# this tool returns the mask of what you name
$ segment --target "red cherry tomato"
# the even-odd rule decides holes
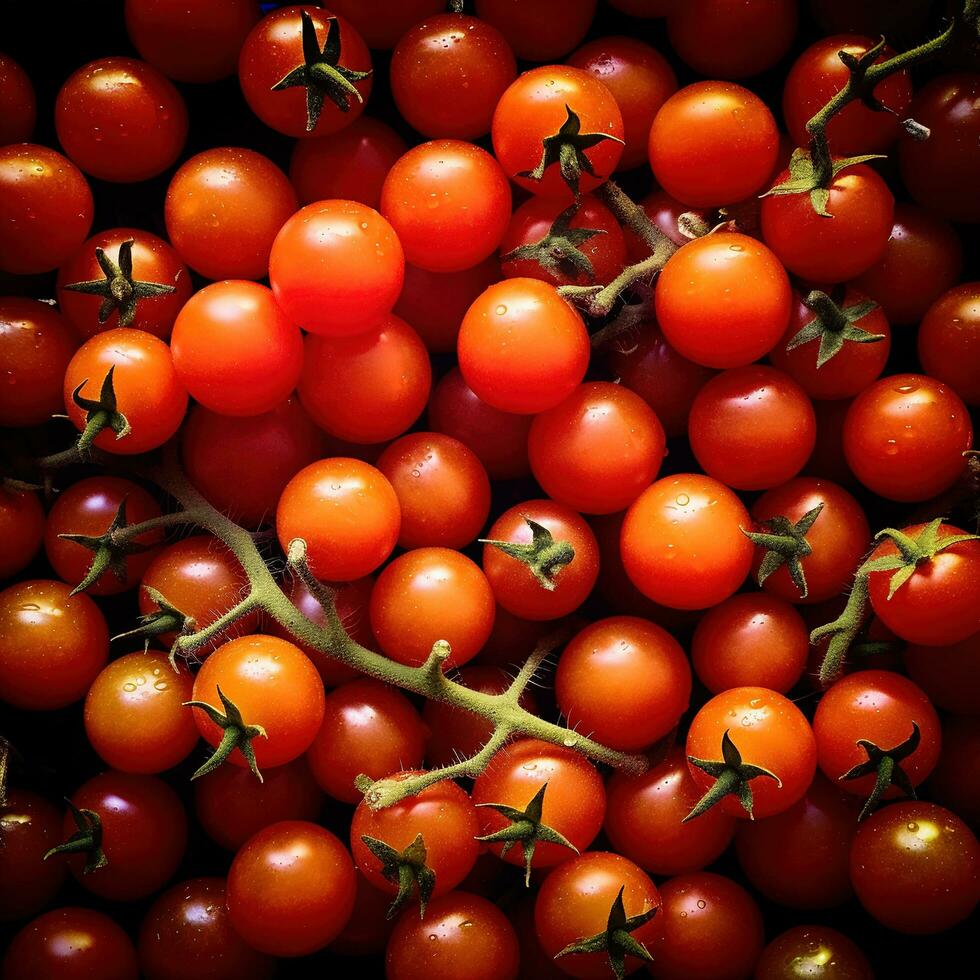
[[[62,814],[47,799],[33,792],[10,788],[0,809],[0,832],[4,844],[0,851],[0,873],[5,886],[0,898],[0,922],[29,918],[37,914],[51,903],[63,884],[66,872],[62,862],[56,860],[44,861],[44,855],[62,841]]]
[[[542,62],[553,61],[565,55],[580,43],[592,22],[596,8],[596,0],[539,0],[531,6],[512,0],[476,0],[476,15],[491,24],[504,34],[517,56],[524,60]]]
[[[911,643],[904,651],[904,664],[912,680],[925,691],[929,699],[935,706],[957,714],[980,714],[980,633],[976,633],[957,643],[939,648]]]
[[[962,284],[951,289],[938,298],[929,308],[920,326],[917,336],[919,360],[929,375],[948,385],[970,406],[980,405],[980,373],[976,369],[980,359],[980,282]]]
[[[0,483],[0,540],[4,540],[4,550],[0,558],[0,582],[11,578],[27,566],[38,552],[45,534],[46,517],[37,495],[33,490],[16,491]]]
[[[332,0],[331,9],[348,19],[356,28],[371,49],[390,50],[394,48],[401,37],[412,27],[426,18],[444,12],[445,4],[440,0]]]
[[[952,810],[973,828],[980,826],[980,743],[980,718],[976,715],[946,717],[943,726],[943,749],[940,760],[929,781],[928,785],[935,801]]]
[[[36,98],[33,84],[24,69],[12,58],[5,54],[0,54],[0,117],[0,146],[28,141],[33,133],[36,121]]]
[[[822,926],[799,926],[783,932],[768,944],[757,964],[755,976],[760,980],[781,980],[801,971],[823,973],[825,964],[842,980],[874,980],[875,975],[869,962],[859,947],[845,935],[834,929]]]

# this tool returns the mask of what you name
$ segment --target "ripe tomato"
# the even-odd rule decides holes
[[[107,452],[128,455],[143,453],[160,446],[174,435],[183,420],[189,398],[176,372],[170,348],[157,337],[139,330],[117,328],[94,335],[76,351],[65,371],[63,392],[65,408],[69,418],[80,433],[85,429],[88,411],[75,403],[73,396],[77,390],[81,398],[98,402],[104,380],[111,370],[116,413],[125,417],[130,429],[121,437],[109,427],[95,437],[93,445]]]
[[[893,222],[894,199],[884,180],[866,164],[857,164],[841,169],[833,179],[825,209],[831,218],[816,213],[808,193],[764,197],[761,209],[761,226],[764,241],[788,270],[800,278],[814,282],[835,283],[851,279],[866,271],[884,255]],[[784,170],[774,181],[778,185],[789,179],[789,170]]]
[[[305,752],[316,736],[324,716],[324,693],[322,681],[310,660],[293,644],[273,636],[245,636],[225,643],[208,658],[194,679],[193,700],[207,703],[223,711],[217,689],[238,708],[247,725],[262,726],[265,736],[252,740],[252,746],[258,765],[273,767],[285,764]],[[214,723],[205,712],[195,708],[194,719],[203,738],[217,748],[225,731]],[[235,765],[245,767],[249,763],[237,748],[228,758]]]
[[[348,19],[355,27],[372,50],[392,50],[398,41],[411,27],[427,18],[443,12],[446,5],[440,0],[332,0],[331,9]]]
[[[740,85],[728,82],[703,81],[684,87],[667,99],[658,112],[649,131],[648,154],[656,180],[668,194],[693,207],[715,207],[741,201],[761,190],[775,167],[779,145],[779,136],[775,118],[760,98]]]
[[[356,956],[360,957],[383,954],[389,937],[395,925],[394,921],[387,919],[386,914],[391,897],[372,887],[361,874],[355,874],[356,888],[353,912],[345,928],[330,945],[331,950],[345,957]]]
[[[663,477],[642,493],[629,508],[622,526],[620,546],[623,563],[629,577],[645,596],[660,604],[679,609],[700,609],[716,605],[734,593],[742,584],[750,569],[753,549],[740,528],[748,526],[748,512],[732,491],[712,478],[697,473]]]
[[[980,897],[980,848],[973,833],[955,814],[931,802],[899,802],[874,814],[860,826],[851,849],[851,875],[858,898],[872,916],[887,927],[898,932],[920,935],[940,932],[969,917]]]
[[[248,106],[268,126],[290,137],[325,136],[341,130],[359,117],[370,94],[373,82],[371,56],[361,36],[350,22],[315,6],[303,5],[273,9],[248,34],[241,48],[238,65],[239,80]],[[317,56],[311,65],[309,54],[315,43]]]
[[[335,437],[359,444],[385,442],[401,435],[415,422],[425,407],[431,384],[431,367],[427,351],[418,336],[410,326],[394,314],[386,314],[374,328],[353,336],[308,336],[305,342],[305,353],[299,385],[300,400],[314,422]]]
[[[165,653],[149,651],[128,654],[115,660],[103,669],[93,682],[86,697],[84,721],[86,734],[92,747],[110,767],[124,772],[153,774],[175,767],[196,747],[199,735],[191,713],[182,704],[192,699],[193,680],[185,665],[173,670]]]
[[[792,296],[787,275],[774,254],[758,241],[737,233],[720,232],[689,242],[672,256],[660,274],[655,295],[657,319],[667,342],[682,356],[708,367],[725,368],[746,365],[758,359],[773,347],[785,330],[790,314]]]
[[[346,458],[332,458],[313,463],[301,470],[289,481],[280,498],[276,514],[276,528],[280,544],[285,551],[293,539],[301,538],[307,542],[307,557],[312,574],[321,579],[336,582],[350,581],[368,574],[385,561],[397,542],[400,526],[400,509],[397,496],[389,481],[375,468],[359,460]]]
[[[875,973],[861,949],[845,935],[832,928],[821,925],[795,927],[780,934],[766,946],[756,966],[755,977],[759,980],[783,980],[796,974],[819,976],[829,970],[841,980],[874,980]]]
[[[516,980],[520,963],[520,952],[516,934],[508,918],[496,905],[484,898],[462,892],[453,892],[435,900],[428,906],[424,920],[409,913],[400,917],[387,945],[386,976],[391,980],[414,980],[422,975],[431,980],[453,980],[464,975],[470,980]]]
[[[862,392],[851,404],[844,421],[843,448],[847,462],[860,481],[872,492],[892,500],[907,501],[926,500],[949,488],[963,473],[966,463],[962,454],[972,446],[973,431],[968,409],[952,389],[931,377],[918,374],[899,374],[880,379]]]
[[[84,594],[70,595],[70,586],[54,581],[35,580],[17,583],[0,592],[0,696],[7,704],[34,711],[45,711],[65,707],[81,699],[108,659],[109,637],[105,619],[93,600]]]
[[[287,820],[270,825],[253,836],[237,853],[229,871],[227,886],[227,906],[232,926],[255,949],[279,957],[302,956],[320,949],[342,932],[353,910],[356,876],[349,853],[338,838],[324,828],[305,821]]]
[[[426,729],[413,704],[395,689],[377,680],[365,678],[346,683],[327,695],[322,725],[305,755],[314,777],[324,791],[335,799],[354,804],[361,800],[362,794],[354,785],[355,778],[363,774],[373,779],[380,779],[402,769],[416,769],[421,765],[425,748]]]
[[[929,699],[935,706],[957,714],[980,714],[980,633],[976,633],[957,643],[939,648],[914,644],[907,646],[904,653],[904,664],[912,680],[925,691]]]
[[[28,565],[37,553],[44,538],[46,519],[43,509],[36,493],[30,490],[17,491],[0,483],[0,540],[4,540],[4,550],[0,558],[0,582],[11,578]]]
[[[918,357],[925,371],[931,376],[948,385],[970,406],[980,405],[980,374],[975,368],[980,361],[980,283],[973,282],[959,285],[944,293],[928,309],[917,333]]]
[[[651,622],[633,617],[611,617],[591,624],[572,638],[561,655],[555,679],[555,692],[559,707],[571,727],[586,732],[602,743],[621,750],[638,750],[650,745],[674,729],[689,703],[691,688],[690,666],[682,648],[667,631]]]
[[[980,715],[948,716],[943,723],[943,749],[939,763],[930,778],[928,785],[935,801],[952,810],[973,828],[980,825],[980,733]]]
[[[55,268],[79,248],[88,235],[92,223],[94,203],[91,191],[85,178],[76,166],[63,155],[47,147],[26,143],[16,143],[0,147],[0,194],[4,201],[6,219],[0,229],[0,271],[21,275],[45,272]]]
[[[277,301],[289,319],[311,332],[336,337],[350,336],[375,328],[392,307],[400,292],[404,275],[404,257],[401,244],[391,225],[374,210],[356,202],[331,200],[307,205],[285,222],[275,239],[269,262],[270,282]]]
[[[450,644],[451,654],[444,666],[448,670],[473,658],[486,641],[492,628],[495,608],[493,593],[485,575],[475,563],[461,553],[445,548],[427,547],[413,550],[396,559],[379,576],[371,596],[370,607],[371,627],[383,652],[392,659],[407,665],[418,666],[425,662],[437,640],[445,640]]]
[[[556,0],[541,0],[530,6],[511,0],[476,0],[476,15],[491,24],[504,34],[517,56],[523,60],[542,62],[554,61],[571,51],[584,37],[595,14],[596,0],[573,0],[567,3]]]
[[[636,776],[614,771],[607,785],[607,803],[604,830],[615,850],[653,875],[673,875],[699,870],[712,863],[725,851],[734,836],[736,821],[716,807],[695,820],[683,824],[683,819],[700,799],[701,791],[691,777],[682,748],[674,746],[661,763]]]
[[[666,451],[664,431],[654,412],[638,395],[618,385],[606,382],[590,382],[578,386],[559,404],[535,417],[530,430],[528,446],[532,471],[537,481],[549,496],[579,512],[588,513],[613,513],[627,508],[656,477]]]
[[[62,840],[62,813],[45,798],[33,792],[17,789],[9,789],[0,808],[0,834],[4,843],[0,850],[0,873],[5,886],[0,898],[0,923],[32,917],[50,904],[62,886],[66,872],[61,861],[43,861],[44,855]]]
[[[0,58],[0,119],[0,146],[28,141],[33,133],[36,121],[36,97],[33,85],[28,75],[20,65],[5,53]]]
[[[515,278],[503,281],[486,289],[472,304],[463,319],[457,346],[461,372],[466,383],[481,400],[502,411],[523,414],[536,414],[553,407],[570,395],[583,378],[589,362],[590,350],[589,338],[581,317],[551,286],[534,279]]]
[[[226,880],[218,877],[201,877],[178,883],[159,896],[144,916],[139,933],[138,949],[141,973],[148,980],[230,980],[247,977],[251,980],[267,980],[273,975],[274,965],[270,959],[250,946],[232,927],[226,904]]]
[[[220,147],[203,151],[184,162],[171,179],[165,199],[165,218],[168,235],[185,262],[208,279],[260,279],[268,275],[272,245],[280,229],[297,208],[296,194],[283,172],[268,158],[251,150],[232,147]]]
[[[125,183],[142,181],[161,173],[174,163],[184,146],[188,129],[187,109],[182,97],[170,81],[153,66],[133,58],[109,57],[93,61],[76,70],[61,87],[55,105],[55,124],[59,141],[69,158],[85,172],[98,179]]]

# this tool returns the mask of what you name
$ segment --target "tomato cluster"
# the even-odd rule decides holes
[[[345,0],[297,5],[241,0],[130,0],[66,14],[67,55],[54,57],[36,9],[12,16],[0,77],[0,980],[262,978],[329,970],[414,980],[650,975],[658,980],[903,977],[924,964],[953,976],[980,883],[980,457],[972,450],[980,389],[980,295],[975,228],[980,219],[980,74],[975,3],[936,26],[925,2],[909,28],[922,47],[902,61],[883,41],[889,5],[786,0]]]

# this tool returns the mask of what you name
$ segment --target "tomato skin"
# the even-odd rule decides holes
[[[348,19],[355,27],[372,50],[391,50],[408,30],[426,18],[442,13],[446,5],[439,0],[333,0],[330,9]]]
[[[382,187],[380,211],[395,229],[409,263],[433,272],[454,272],[472,267],[490,256],[500,243],[510,219],[511,199],[510,188],[503,170],[491,155],[476,145],[458,139],[437,139],[409,149],[391,168]]]
[[[263,769],[263,780],[260,784],[249,769],[232,765],[223,765],[194,781],[194,803],[197,820],[207,835],[225,850],[237,851],[253,836],[270,825],[289,820],[317,821],[325,798],[311,772],[305,756],[301,756],[284,765]]]
[[[797,977],[809,975],[817,980],[824,978],[836,980],[874,980],[874,974],[871,966],[861,949],[845,935],[826,926],[797,926],[780,934],[766,946],[757,964],[755,976],[758,980],[793,980]]]
[[[62,842],[62,814],[44,797],[26,790],[10,789],[0,810],[0,832],[4,844],[0,851],[0,874],[5,886],[0,898],[0,922],[24,919],[35,915],[51,903],[64,883],[66,871],[61,861],[44,861],[43,857],[52,848]]]
[[[707,611],[699,621],[692,638],[691,659],[699,680],[714,694],[731,688],[747,686],[764,687],[785,695],[800,679],[806,666],[810,633],[803,619],[786,599],[763,593],[756,592],[735,595]]]
[[[519,414],[536,414],[555,406],[573,392],[584,376],[590,357],[589,337],[581,317],[551,286],[534,279],[514,278],[490,286],[471,305],[462,322],[457,345],[460,370],[466,383],[481,400],[502,411]]]
[[[46,516],[37,495],[33,490],[16,491],[4,487],[0,492],[0,540],[4,540],[4,550],[0,558],[0,581],[10,579],[28,565],[40,549],[45,534]]]
[[[342,932],[353,910],[356,877],[350,854],[338,838],[324,828],[305,821],[285,820],[268,826],[249,839],[236,854],[229,871],[227,886],[227,905],[232,926],[255,949],[279,957],[302,956],[320,949]]]
[[[916,202],[946,218],[958,222],[976,223],[980,218],[980,198],[974,178],[978,166],[977,137],[980,132],[980,112],[976,106],[980,90],[980,72],[963,72],[942,75],[923,86],[916,94],[911,107],[912,118],[929,128],[931,141],[918,142],[904,133],[900,141],[899,158],[903,182]]]
[[[397,541],[400,525],[400,508],[396,494],[387,479],[374,467],[355,459],[333,458],[310,464],[294,476],[284,489],[277,508],[276,527],[280,544],[286,551],[294,538],[303,538],[308,545],[307,559],[312,573],[323,581],[342,582],[363,577],[376,569],[389,556]]]
[[[656,477],[666,451],[663,428],[652,409],[636,394],[618,385],[607,382],[589,382],[579,386],[558,405],[536,416],[530,430],[528,446],[532,471],[541,486],[550,497],[582,513],[613,513],[627,508]]]
[[[897,803],[871,815],[859,828],[851,849],[851,875],[858,898],[872,916],[892,930],[913,935],[933,934],[949,928],[970,915],[980,896],[980,848],[973,833],[955,814],[935,804],[911,801]]]
[[[140,975],[135,948],[127,935],[109,916],[91,909],[76,907],[64,907],[46,913],[28,923],[13,938],[2,963],[2,974],[5,980],[136,980]]]
[[[853,795],[848,794],[818,772],[803,797],[781,813],[757,821],[739,821],[735,837],[736,852],[740,866],[752,885],[771,901],[793,908],[810,909],[832,908],[844,904],[853,894],[849,870],[849,854],[851,842],[857,830],[861,801]]]
[[[538,166],[543,155],[542,140],[558,132],[567,119],[567,106],[580,118],[580,133],[600,133],[613,138],[604,140],[583,152],[597,176],[582,170],[578,189],[584,194],[600,186],[616,168],[622,155],[624,130],[622,116],[611,92],[590,72],[568,66],[546,65],[524,73],[511,84],[497,103],[491,133],[494,152],[503,170],[517,185],[534,194],[570,201],[573,195],[556,165],[549,166],[540,180],[518,175]]]
[[[224,878],[201,876],[173,886],[156,899],[143,919],[139,933],[138,949],[141,972],[147,980],[236,980],[246,976],[252,980],[266,980],[273,975],[274,965],[270,959],[250,947],[232,928],[226,906],[226,882]]]
[[[170,81],[154,67],[135,58],[109,57],[90,62],[71,74],[59,91],[55,106],[55,124],[59,141],[68,156],[86,173],[103,180],[126,183],[142,181],[161,173],[176,160],[186,141],[188,126],[187,109],[182,97]]]
[[[930,701],[936,706],[952,713],[965,715],[980,714],[980,633],[976,633],[956,643],[940,647],[911,644],[904,650],[904,664],[912,680],[925,691]]]
[[[410,701],[395,689],[377,680],[365,678],[344,684],[327,695],[322,725],[306,753],[308,763],[316,781],[329,796],[346,803],[357,804],[364,796],[353,784],[361,773],[378,780],[402,769],[418,769],[424,756],[426,730],[418,713]]]
[[[948,386],[931,377],[919,374],[900,374],[882,378],[866,389],[852,403],[845,418],[843,433],[843,448],[847,462],[862,484],[874,493],[889,499],[907,502],[925,500],[949,488],[963,473],[966,463],[962,453],[972,446],[973,431],[968,410],[958,395]]]
[[[553,0],[542,0],[530,7],[510,0],[476,0],[476,15],[491,24],[503,33],[518,57],[523,60],[551,63],[566,54],[580,43],[593,19],[597,0],[574,0],[570,3]]]
[[[0,271],[21,275],[45,272],[55,268],[78,249],[89,234],[93,218],[94,202],[89,185],[79,169],[66,157],[50,148],[30,143],[16,143],[0,148],[0,192],[3,196],[7,218],[0,231]]]
[[[660,604],[679,609],[701,609],[716,605],[734,593],[743,582],[751,566],[753,547],[740,528],[748,526],[748,513],[733,492],[714,479],[697,473],[663,477],[642,493],[629,508],[622,525],[620,546],[623,563],[629,577],[645,596]]]
[[[426,547],[407,552],[388,565],[378,578],[370,599],[370,620],[372,629],[383,652],[398,663],[419,667],[427,659],[435,641],[445,640],[451,645],[451,655],[445,663],[446,671],[467,662],[475,656],[486,641],[492,628],[495,611],[494,596],[486,577],[477,565],[463,554],[446,548]]]
[[[667,631],[653,623],[634,617],[611,617],[591,624],[572,638],[561,655],[555,679],[555,693],[561,711],[573,728],[590,732],[596,740],[621,750],[642,749],[668,734],[678,723],[689,703],[691,688],[690,666],[682,648]]]
[[[159,552],[143,575],[138,596],[140,615],[149,615],[158,609],[146,591],[146,586],[155,589],[184,614],[193,618],[198,629],[208,626],[238,602],[247,589],[248,580],[236,557],[221,542],[209,535],[195,535],[172,543]],[[204,657],[226,641],[255,631],[258,627],[258,614],[249,613],[224,629],[197,653]],[[173,632],[159,634],[159,642],[168,647],[175,642],[177,634]]]
[[[802,798],[813,779],[817,763],[817,746],[810,724],[792,701],[774,691],[759,687],[742,687],[727,690],[709,700],[694,717],[687,736],[686,753],[689,758],[716,760],[721,758],[721,743],[725,731],[730,731],[730,737],[740,752],[744,763],[759,766],[775,774],[783,785],[763,775],[751,780],[754,819],[759,819],[783,812]],[[749,815],[735,796],[729,794],[715,808],[740,819],[749,820]],[[689,762],[691,775],[703,792],[714,785],[716,779]]]
[[[286,221],[276,236],[269,261],[270,282],[277,302],[290,320],[310,332],[335,337],[351,336],[375,328],[397,300],[404,277],[404,252],[394,229],[377,211],[352,201],[327,200],[307,205]]]
[[[325,97],[317,123],[310,133],[307,129],[307,108],[305,87],[301,85],[277,91],[272,88],[292,70],[304,63],[301,12],[306,12],[312,20],[321,51],[326,39],[330,20],[334,15],[317,6],[299,5],[275,9],[262,18],[249,33],[241,48],[238,64],[239,81],[248,106],[268,126],[290,137],[324,136],[340,131],[360,116],[370,95],[373,84],[373,73],[353,83],[360,97],[350,97],[348,111],[341,110],[329,97]],[[339,65],[356,72],[372,72],[371,56],[359,33],[349,21],[338,16],[340,52]]]
[[[947,384],[970,406],[980,406],[980,381],[975,367],[980,360],[980,283],[962,283],[947,291],[930,306],[920,326],[917,337],[919,360],[927,374]]]
[[[46,711],[64,707],[81,699],[108,659],[109,635],[105,619],[93,600],[84,594],[70,596],[71,586],[56,581],[32,580],[11,585],[0,593],[0,687],[2,700],[8,704],[33,711]]]
[[[656,980],[718,980],[749,977],[761,954],[765,942],[762,917],[757,904],[750,894],[733,880],[709,872],[697,872],[675,877],[664,883],[661,890],[663,941],[649,970]]]
[[[684,87],[667,99],[658,112],[649,131],[648,151],[650,164],[657,182],[668,194],[693,207],[715,207],[743,200],[762,189],[776,163],[780,137],[775,120],[761,99],[740,85],[728,82],[704,81]]]
[[[30,141],[36,122],[36,97],[33,84],[24,69],[12,58],[5,54],[0,54],[0,117],[0,146]]]
[[[917,566],[911,577],[889,598],[891,572],[872,572],[868,581],[869,595],[873,609],[883,623],[897,635],[908,642],[929,646],[943,646],[960,642],[980,630],[980,610],[975,601],[980,582],[980,540],[967,540],[953,545]],[[872,558],[898,554],[897,549],[891,539],[882,539],[872,554]],[[963,530],[952,525],[942,524],[939,529],[940,537],[965,534]],[[915,537],[926,525],[918,524],[903,529],[906,534]]]
[[[699,870],[715,861],[726,849],[734,836],[736,821],[715,807],[687,824],[681,823],[703,794],[690,775],[682,747],[674,746],[661,763],[636,776],[614,771],[607,784],[607,802],[604,830],[616,852],[635,862],[651,875],[675,875]]]
[[[720,232],[689,242],[672,256],[660,274],[655,295],[657,319],[666,340],[680,355],[707,367],[728,368],[746,365],[758,359],[772,348],[784,332],[790,315],[791,291],[786,273],[776,256],[762,243],[737,233]]]
[[[817,214],[807,193],[765,197],[760,208],[763,239],[790,273],[811,282],[836,283],[851,279],[866,271],[884,255],[893,224],[894,198],[882,178],[865,164],[859,164],[842,169],[831,182],[826,209],[833,220]],[[790,178],[788,170],[783,170],[773,183],[779,184]]]
[[[464,975],[470,980],[514,980],[518,975],[520,956],[517,937],[511,924],[503,912],[487,899],[463,892],[451,892],[428,904],[424,921],[409,913],[399,918],[387,946],[386,975],[390,980],[414,980],[422,975],[433,980],[451,980]]]
[[[943,750],[938,764],[928,782],[929,789],[935,801],[950,809],[975,830],[980,826],[980,730],[980,716],[972,714],[967,716],[948,716],[943,721]]]
[[[406,434],[390,444],[377,460],[377,468],[389,479],[398,497],[402,516],[398,545],[406,549],[428,546],[461,548],[473,541],[484,526],[490,509],[491,497],[490,483],[483,465],[472,451],[457,440],[439,433],[421,432]]]
[[[237,67],[239,52],[249,32],[260,17],[259,4],[254,0],[221,0],[196,4],[192,10],[179,0],[126,0],[124,11],[127,34],[142,58],[174,80],[193,83],[213,82],[233,75]]]
[[[550,958],[573,942],[605,931],[611,907],[622,887],[624,911],[627,917],[636,916],[656,906],[658,911],[651,919],[631,932],[634,939],[656,955],[663,935],[663,919],[660,893],[649,877],[633,861],[609,852],[591,851],[565,861],[546,878],[539,891],[535,906],[535,926],[538,939]],[[574,977],[598,978],[607,976],[610,969],[606,952],[573,954],[562,958],[561,971]],[[625,970],[630,973],[642,964],[638,958],[626,956]]]
[[[73,401],[73,392],[82,385],[81,397],[97,399],[108,369],[114,368],[113,383],[118,409],[126,418],[132,430],[120,440],[110,428],[95,436],[94,445],[107,452],[123,455],[139,454],[158,447],[174,435],[183,420],[189,398],[176,372],[170,348],[158,338],[142,331],[128,328],[118,328],[97,334],[86,341],[75,353],[65,371],[63,392],[65,409],[70,420],[80,432],[85,428],[86,412]]]

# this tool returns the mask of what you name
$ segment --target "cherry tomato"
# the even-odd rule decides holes
[[[418,666],[425,662],[437,640],[446,640],[451,648],[451,653],[444,666],[448,670],[473,658],[486,641],[492,628],[495,608],[493,592],[486,577],[477,565],[461,553],[446,548],[424,547],[404,554],[389,565],[380,575],[370,598],[370,620],[372,629],[383,652],[392,659],[407,665]]]
[[[660,274],[655,295],[657,318],[666,340],[680,355],[707,367],[726,368],[746,365],[758,359],[775,345],[785,330],[791,310],[791,292],[787,275],[776,256],[760,242],[738,233],[719,232],[690,242],[672,256]]]
[[[177,374],[170,348],[158,338],[142,331],[128,328],[117,328],[94,335],[77,350],[67,367],[64,378],[64,405],[69,418],[80,432],[84,430],[88,413],[74,401],[73,395],[78,390],[80,398],[98,401],[105,378],[111,369],[116,412],[125,417],[130,430],[120,437],[109,427],[94,438],[94,446],[107,452],[125,455],[139,454],[158,447],[171,438],[180,426],[186,412],[188,396]]]
[[[503,33],[517,56],[523,60],[549,62],[560,58],[578,45],[586,34],[595,14],[597,0],[539,0],[530,6],[514,0],[476,0],[476,15],[491,24]]]
[[[551,286],[534,279],[514,278],[492,285],[474,301],[463,320],[458,339],[458,355],[463,378],[475,394],[494,408],[513,413],[535,414],[554,407],[572,393],[584,376],[590,357],[589,337],[581,317]]]
[[[951,809],[962,819],[975,829],[980,826],[980,734],[980,715],[950,716],[944,720],[942,737],[943,749],[939,763],[930,778],[928,786],[935,801]]]
[[[273,244],[269,265],[270,282],[277,301],[289,319],[311,332],[336,337],[348,336],[376,328],[394,304],[400,292],[404,275],[404,255],[395,230],[374,210],[356,202],[331,200],[308,205],[291,217],[282,227]]]
[[[755,976],[759,980],[792,980],[800,976],[808,976],[818,980],[824,978],[838,980],[874,980],[874,972],[863,952],[851,939],[834,929],[821,925],[795,927],[780,934],[766,946],[757,964]]]
[[[980,714],[980,632],[953,644],[939,648],[911,643],[904,651],[904,664],[912,680],[925,691],[930,701],[936,706],[957,714]]]
[[[340,840],[326,829],[306,821],[286,820],[271,825],[256,833],[237,853],[229,871],[227,886],[227,906],[232,926],[254,949],[279,957],[301,956],[322,948],[341,933],[350,917],[354,903],[356,874],[349,853]]]
[[[348,19],[356,28],[371,49],[391,50],[410,28],[427,18],[443,12],[446,6],[441,0],[332,0],[331,9]]]
[[[276,528],[280,544],[286,551],[294,538],[306,540],[309,566],[315,577],[329,581],[350,581],[368,574],[385,561],[397,542],[400,526],[400,509],[397,496],[389,481],[374,467],[355,459],[335,458],[318,461],[304,468],[289,481],[280,498],[276,514]]]
[[[273,975],[274,964],[264,955],[253,949],[232,927],[226,905],[226,883],[224,878],[200,877],[172,886],[157,899],[143,918],[139,934],[138,949],[141,973],[148,980],[239,980],[245,976],[253,980],[266,980]]]
[[[880,379],[862,392],[851,404],[844,421],[843,448],[847,462],[860,481],[871,491],[889,499],[904,501],[926,500],[949,488],[963,473],[966,463],[962,454],[971,447],[973,434],[969,413],[962,400],[951,388],[931,377],[918,374],[899,374]]]
[[[323,722],[306,755],[311,770],[318,784],[330,797],[352,804],[360,801],[363,795],[354,785],[355,779],[363,774],[373,779],[380,779],[402,769],[417,769],[422,761],[425,748],[426,729],[412,703],[395,689],[379,681],[365,678],[342,685],[326,697]]]
[[[36,274],[54,269],[79,248],[88,235],[92,223],[94,203],[88,183],[78,168],[64,156],[50,148],[28,143],[17,143],[0,147],[0,194],[3,198],[6,218],[0,229],[0,271],[16,274]]]
[[[948,385],[970,406],[980,405],[980,380],[976,367],[980,360],[980,283],[973,282],[959,285],[944,293],[929,308],[920,326],[917,336],[919,360],[929,375]]]
[[[12,57],[0,53],[0,117],[0,146],[29,141],[36,122],[36,97],[33,84],[24,70]]]
[[[0,874],[5,886],[0,898],[0,922],[32,917],[49,905],[61,888],[67,871],[59,860],[43,861],[44,855],[62,841],[62,813],[44,797],[26,790],[9,789],[0,810],[0,838],[3,842],[0,852]]]
[[[272,244],[280,229],[297,208],[296,194],[283,172],[268,158],[251,150],[232,147],[220,147],[203,151],[184,162],[171,179],[165,199],[165,216],[168,235],[184,262],[208,279],[261,279],[269,273]]]
[[[734,593],[743,582],[751,566],[753,547],[740,528],[748,526],[748,512],[732,491],[714,479],[698,474],[683,474],[663,478],[641,493],[628,510],[622,526],[620,550],[627,575],[644,595],[660,604],[679,609],[700,609],[716,605]]]
[[[691,236],[681,230],[679,219],[686,212],[697,214],[706,221],[710,219],[710,213],[703,210],[690,208],[663,190],[654,190],[637,202],[657,228],[676,245],[682,245],[691,240]],[[624,229],[628,258],[632,263],[651,255],[650,246],[631,229]]]
[[[4,550],[0,558],[0,581],[11,578],[28,565],[37,553],[44,538],[46,518],[37,494],[31,490],[18,491],[0,483],[0,540],[4,540]]]
[[[353,911],[347,925],[330,945],[331,950],[345,957],[355,956],[359,957],[383,954],[389,937],[395,926],[395,921],[389,920],[386,915],[391,902],[390,897],[372,887],[362,875],[356,874],[356,891]]]
[[[65,707],[81,699],[108,659],[109,635],[105,619],[93,600],[84,594],[72,595],[69,586],[56,581],[32,580],[11,585],[0,593],[0,697],[8,704],[34,711],[45,711]]]

